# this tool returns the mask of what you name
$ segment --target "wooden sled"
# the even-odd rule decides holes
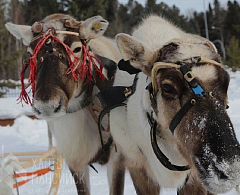
[[[52,161],[54,166],[54,174],[51,186],[48,194],[55,195],[57,195],[59,188],[61,176],[63,165],[63,159],[59,153],[58,153],[56,148],[53,147],[47,151],[39,152],[24,152],[10,153],[6,153],[2,154],[3,159],[4,158],[10,156],[16,156],[19,163],[21,163],[19,167],[21,171],[22,170],[28,168],[37,164],[38,163],[45,161]],[[5,120],[0,120],[0,126],[12,125],[14,123],[14,119],[3,119]],[[12,160],[10,160],[5,164],[10,164]],[[34,116],[30,116],[30,118],[35,118]],[[49,140],[49,143],[51,143],[51,140]]]

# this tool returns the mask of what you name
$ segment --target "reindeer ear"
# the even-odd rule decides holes
[[[151,75],[151,71],[153,64],[152,65],[152,60],[154,56],[154,52],[149,48],[145,45],[133,37],[129,35],[122,33],[121,33],[116,36],[116,41],[121,54],[125,61],[126,60],[130,60],[131,65],[137,68],[142,70],[145,74],[150,75]]]
[[[33,36],[31,30],[31,26],[21,25],[17,25],[10,22],[9,22],[5,24],[5,26],[10,33],[15,37],[18,39],[22,39],[24,45],[28,46],[30,43]]]
[[[80,33],[80,37],[83,39],[92,39],[97,38],[102,35],[103,35],[107,28],[109,23],[100,16],[97,16],[90,18],[82,22],[79,29]]]

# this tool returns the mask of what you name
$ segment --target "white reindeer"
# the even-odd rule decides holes
[[[142,173],[152,180],[152,193],[147,192],[144,194],[159,194],[159,188],[178,188],[180,194],[197,195],[201,194],[224,193],[234,188],[240,179],[240,147],[235,135],[233,127],[225,109],[227,101],[227,90],[229,82],[229,76],[220,63],[220,58],[213,46],[204,38],[186,33],[159,16],[150,16],[142,21],[139,26],[134,29],[132,36],[121,33],[116,36],[117,45],[124,60],[129,60],[132,66],[141,70],[138,76],[136,91],[127,101],[127,107],[117,108],[111,111],[110,118],[111,132],[118,147],[126,157],[127,166],[130,170],[131,175],[138,175]],[[159,147],[172,164],[185,168],[185,171],[173,171],[168,169],[159,161],[152,148],[150,132],[151,122],[156,124],[157,140]],[[123,71],[117,70],[114,86],[132,86],[134,77]],[[190,104],[191,108],[178,119],[173,119],[179,111],[183,112],[185,104]],[[180,72],[180,67],[188,67],[189,72],[185,73]],[[191,79],[194,79],[195,87],[191,86]],[[193,92],[196,86],[201,92]],[[139,183],[146,182],[139,177]],[[172,123],[177,123],[172,129]],[[187,180],[186,186],[181,190],[184,185]],[[186,170],[188,165],[190,169]]]

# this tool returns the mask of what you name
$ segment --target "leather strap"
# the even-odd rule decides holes
[[[157,121],[147,112],[147,116],[149,123],[151,127],[150,134],[151,138],[151,142],[153,150],[155,154],[158,159],[162,164],[164,166],[168,169],[174,171],[185,171],[190,169],[190,167],[188,166],[180,166],[172,164],[169,160],[164,154],[159,147],[157,143],[156,134],[157,125]]]
[[[198,95],[194,95],[193,98],[186,102],[183,107],[179,110],[172,120],[169,127],[170,131],[174,134],[174,131],[177,126],[181,121],[183,118],[187,113],[196,103],[199,100],[200,96]]]

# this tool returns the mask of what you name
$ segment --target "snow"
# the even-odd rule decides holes
[[[22,115],[33,115],[32,109],[31,106],[24,104],[24,106],[23,107],[21,103],[18,103],[17,98],[1,98],[0,101],[0,119],[12,119],[17,118]]]
[[[39,120],[34,120],[27,117],[24,115],[32,115],[32,110],[30,106],[26,105],[24,107],[16,102],[16,98],[0,98],[0,119],[12,118],[16,118],[13,126],[0,126],[0,154],[8,152],[44,151],[48,150],[48,146],[47,125],[45,121]],[[229,89],[229,108],[228,112],[233,123],[238,140],[240,140],[240,89],[239,85],[240,83],[240,72],[234,73],[230,72],[231,79]],[[93,164],[98,171],[98,174],[94,170],[90,168],[91,194],[96,195],[104,195],[109,194],[107,176],[107,170],[106,166],[102,166],[97,164]],[[20,187],[19,192],[25,195],[40,195],[47,194],[50,189],[51,182],[53,177],[53,173],[49,173],[41,177],[39,177]],[[60,184],[59,195],[77,194],[73,179],[65,163]],[[125,179],[125,195],[132,195],[136,194],[128,172]],[[33,171],[50,166],[53,163],[47,161],[36,165],[33,167],[26,170]],[[161,195],[176,195],[176,190],[167,189],[162,192]],[[236,189],[231,191],[225,195],[237,195]],[[204,128],[205,122],[203,118],[199,125]],[[15,190],[13,194],[17,194]]]

